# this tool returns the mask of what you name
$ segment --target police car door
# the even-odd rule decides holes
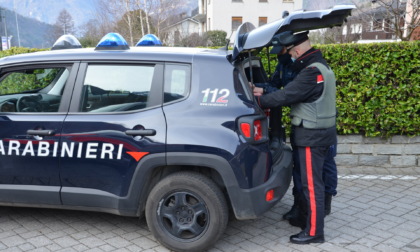
[[[148,62],[113,62],[82,62],[80,68],[69,113],[63,125],[63,136],[61,165],[61,174],[62,188],[61,195],[63,204],[68,205],[106,209],[113,209],[121,207],[133,210],[137,209],[137,205],[126,205],[122,202],[138,202],[138,200],[131,200],[148,181],[143,181],[152,166],[165,164],[165,152],[166,124],[162,109],[163,89],[163,64]]]
[[[68,110],[70,98],[68,94],[72,91],[78,64],[66,64],[54,62],[48,62],[41,64],[21,64],[19,60],[11,59],[13,66],[2,65],[0,73],[0,196],[0,202],[21,205],[33,204],[42,205],[57,205],[61,204],[59,195],[60,185],[59,175],[60,133],[64,119]]]

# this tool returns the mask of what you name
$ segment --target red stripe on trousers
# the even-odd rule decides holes
[[[309,196],[309,200],[311,213],[310,220],[310,226],[309,235],[311,236],[315,236],[316,232],[316,203],[314,187],[313,178],[312,164],[311,151],[310,147],[306,147],[306,168],[308,184]]]

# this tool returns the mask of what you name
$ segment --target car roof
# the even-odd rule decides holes
[[[5,57],[0,59],[0,65],[5,64],[11,64],[52,61],[84,61],[82,60],[91,61],[140,61],[158,61],[192,63],[194,57],[198,55],[205,55],[213,57],[221,57],[226,58],[228,51],[220,49],[196,48],[173,47],[155,46],[145,46],[143,47],[131,47],[127,50],[101,50],[97,51],[93,48],[67,49],[60,50],[46,51],[22,54]]]

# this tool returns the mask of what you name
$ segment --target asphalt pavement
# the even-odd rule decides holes
[[[389,169],[366,167],[339,167],[339,176],[338,195],[332,199],[332,212],[325,220],[325,244],[297,245],[289,243],[289,236],[301,231],[287,222],[282,220],[282,215],[288,211],[293,201],[290,189],[284,199],[271,210],[258,219],[245,221],[231,220],[225,232],[209,252],[247,251],[252,252],[275,251],[302,251],[306,252],[329,251],[333,252],[352,251],[420,251],[420,167]],[[62,252],[85,251],[94,252],[113,251],[148,251],[152,252],[169,251],[155,240],[149,231],[144,219],[122,217],[109,214],[75,211],[28,208],[0,207],[0,251],[58,251]]]

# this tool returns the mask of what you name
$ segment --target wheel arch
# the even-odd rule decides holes
[[[233,188],[238,188],[239,186],[231,166],[227,160],[217,155],[198,153],[188,153],[182,152],[180,153],[167,153],[166,159],[166,163],[160,161],[162,156],[158,155],[151,155],[140,162],[133,176],[132,182],[130,186],[128,198],[133,200],[130,202],[136,202],[137,211],[135,215],[140,216],[143,214],[148,196],[153,187],[163,178],[176,172],[185,171],[194,171],[203,174],[211,179],[219,186],[222,191],[226,192],[226,200],[229,206],[232,206],[231,198],[229,195],[229,191]]]

